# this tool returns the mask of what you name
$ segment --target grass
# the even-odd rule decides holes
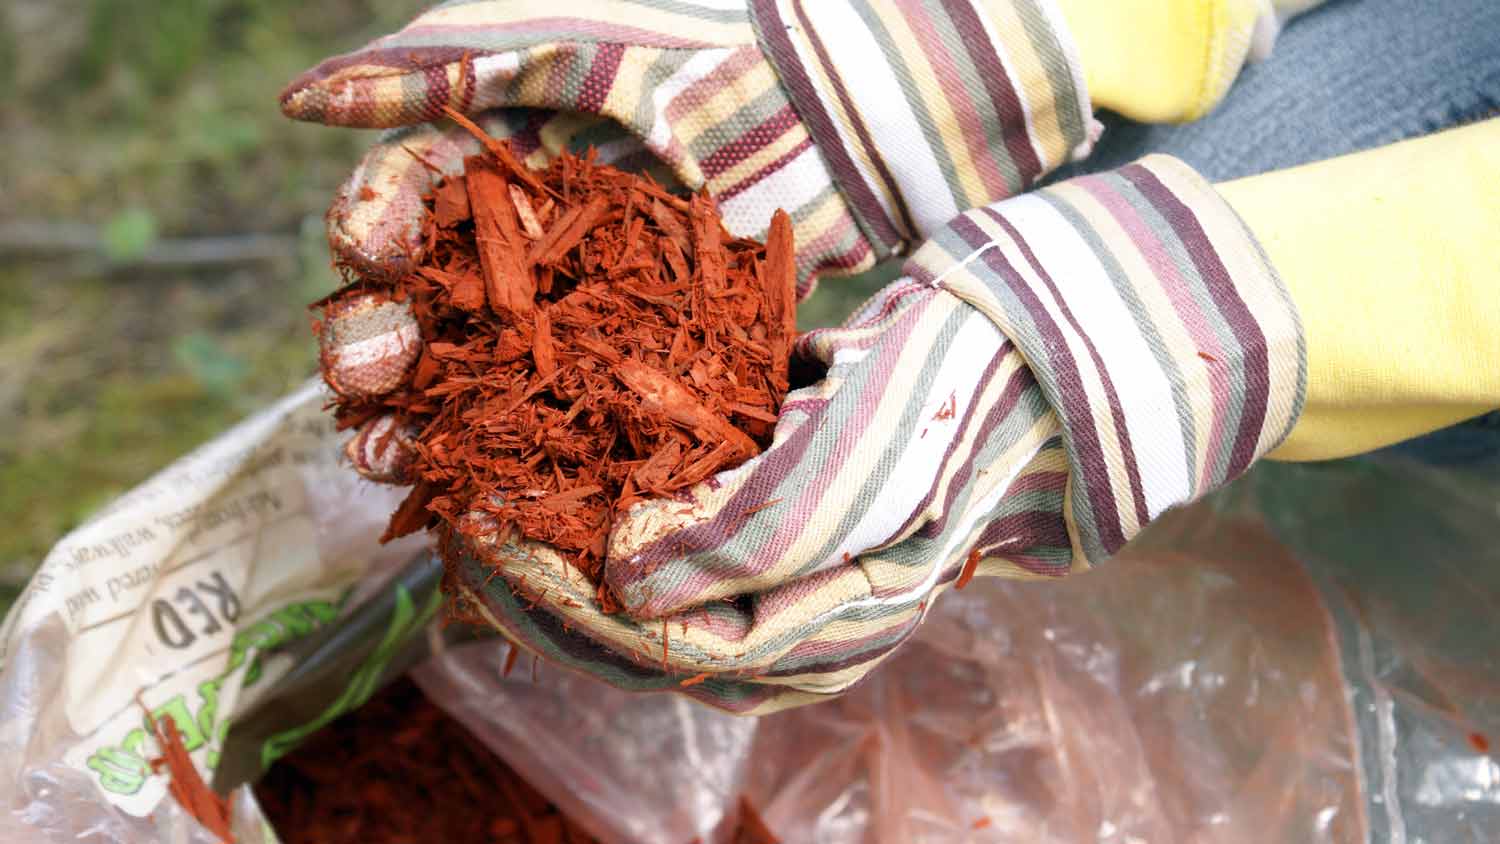
[[[8,93],[0,117],[7,155],[0,155],[0,178],[6,200],[0,227],[19,222],[94,227],[104,235],[102,254],[41,257],[28,252],[0,258],[0,431],[0,575],[0,607],[9,601],[54,542],[103,504],[313,373],[305,304],[333,284],[321,235],[321,216],[330,195],[372,135],[293,123],[280,117],[275,98],[287,80],[326,54],[348,50],[407,19],[421,4],[388,0],[163,0],[144,7],[112,0],[57,5],[45,0],[13,0],[0,9],[0,83]],[[133,272],[110,268],[146,249],[159,236],[185,237],[277,233],[300,245],[281,259],[205,270]]]
[[[425,4],[412,0],[156,0],[148,6],[112,0],[59,4],[46,0],[11,0],[0,6],[0,134],[0,184],[7,202],[0,212],[0,228],[21,221],[96,227],[102,234],[102,256],[0,255],[0,453],[0,611],[6,607],[54,542],[104,504],[313,373],[314,360],[304,304],[332,288],[320,219],[331,194],[373,134],[293,123],[280,117],[275,98],[288,79],[326,55],[349,50],[400,24]],[[299,245],[281,259],[211,270],[142,272],[111,269],[149,249],[156,238],[276,233]],[[885,271],[860,280],[828,280],[799,315],[803,328],[836,323],[891,273]]]

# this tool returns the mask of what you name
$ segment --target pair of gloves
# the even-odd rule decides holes
[[[1061,13],[1050,0],[473,0],[440,5],[397,33],[304,73],[281,97],[287,115],[336,125],[397,128],[371,150],[339,193],[329,216],[330,242],[341,265],[369,278],[404,274],[420,254],[422,199],[438,173],[457,173],[476,144],[461,128],[429,124],[446,106],[472,115],[536,166],[566,146],[594,145],[613,164],[659,170],[666,181],[714,195],[732,234],[762,237],[776,208],[793,216],[802,297],[820,274],[859,272],[890,256],[910,253],[901,278],[878,293],[840,328],[804,334],[794,353],[827,369],[822,381],[788,395],[768,451],[674,499],[638,503],[613,525],[605,578],[625,610],[604,615],[590,583],[545,545],[482,536],[463,546],[456,585],[479,613],[522,648],[629,688],[675,689],[727,710],[758,714],[844,691],[915,631],[936,596],[975,575],[1054,578],[1104,560],[1164,509],[1200,496],[1238,475],[1290,432],[1306,389],[1306,355],[1296,311],[1269,261],[1233,210],[1186,165],[1163,156],[1026,194],[1052,168],[1088,152],[1094,127],[1082,68]]]

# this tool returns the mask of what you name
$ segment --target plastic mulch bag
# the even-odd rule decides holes
[[[428,694],[582,825],[607,841],[676,844],[723,834],[743,794],[787,842],[1482,840],[1500,826],[1500,770],[1485,749],[1500,727],[1500,666],[1492,642],[1500,598],[1500,478],[1389,461],[1352,461],[1320,467],[1265,467],[1210,501],[1169,515],[1101,571],[1059,582],[976,582],[941,599],[917,637],[841,700],[754,720],[725,715],[671,695],[626,694],[545,664],[503,673],[508,644],[436,621],[438,565],[420,536],[382,548],[374,541],[401,493],[360,481],[343,465],[319,388],[312,384],[172,466],[55,547],[0,632],[0,841],[210,842],[214,838],[174,804],[147,760],[158,755],[142,707],[177,721],[195,763],[222,789],[233,788],[233,822],[240,841],[273,840],[246,784],[305,737],[363,702],[387,679],[411,669]]]
[[[417,670],[418,683],[494,747],[511,748],[529,771],[544,769],[574,815],[616,819],[617,840],[688,841],[693,830],[635,824],[638,803],[673,806],[672,813],[647,813],[653,821],[726,805],[744,791],[774,831],[795,842],[1136,841],[1203,840],[1352,841],[1363,826],[1354,742],[1334,644],[1312,580],[1262,526],[1220,519],[1206,508],[1170,515],[1145,545],[1086,578],[1028,583],[980,579],[940,600],[919,635],[866,681],[839,700],[761,718],[747,749],[730,729],[743,719],[697,716],[695,705],[603,689],[591,681],[559,674],[534,684],[520,672],[499,680],[504,654],[478,643],[448,649]],[[701,781],[643,795],[632,770],[689,770]]]

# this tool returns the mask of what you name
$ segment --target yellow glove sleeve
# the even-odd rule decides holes
[[[1305,410],[1287,442],[1269,456],[1276,460],[1313,460],[1347,456],[1398,442],[1500,407],[1500,118],[1362,153],[1229,182],[1217,187],[1262,243],[1299,307],[1308,345],[1308,390]]]

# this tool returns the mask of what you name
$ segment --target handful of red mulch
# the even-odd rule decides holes
[[[639,498],[672,494],[746,460],[768,444],[788,382],[788,366],[795,329],[795,272],[790,219],[777,211],[766,244],[729,236],[708,196],[676,197],[651,180],[566,153],[544,171],[533,172],[518,161],[508,146],[451,111],[485,145],[485,153],[467,158],[463,174],[440,182],[428,198],[423,259],[412,271],[387,283],[360,281],[322,300],[323,373],[335,392],[339,427],[360,429],[348,452],[364,475],[414,486],[386,528],[385,540],[441,523],[449,531],[499,531],[552,545],[598,583],[612,517]]]

